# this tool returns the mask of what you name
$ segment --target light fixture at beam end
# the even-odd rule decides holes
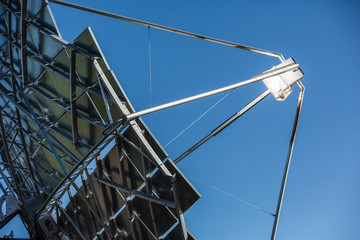
[[[304,76],[304,74],[300,68],[297,69],[292,71],[290,71],[271,77],[267,78],[263,80],[264,83],[271,92],[275,99],[279,101],[283,101],[288,97],[292,90],[292,86]],[[276,69],[292,63],[296,63],[293,58],[290,58],[275,67],[271,68],[273,69],[271,70]]]

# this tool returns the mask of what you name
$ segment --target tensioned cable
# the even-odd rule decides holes
[[[169,142],[163,147],[165,148],[175,140],[179,137],[203,117],[217,105],[222,101],[229,95],[234,91],[232,90],[231,90],[212,106],[201,115],[189,125],[185,128]]]
[[[153,106],[152,101],[152,72],[151,55],[151,39],[150,30],[150,26],[148,26],[148,46],[149,64],[149,85],[150,103],[150,109]],[[150,114],[150,129],[152,129],[152,114]]]
[[[231,197],[249,206],[264,212],[271,215],[271,216],[275,216],[274,214],[266,210],[248,202],[227,192],[214,186],[207,183],[203,181],[188,175],[186,176],[189,177],[215,190]]]

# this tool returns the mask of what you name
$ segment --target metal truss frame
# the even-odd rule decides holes
[[[100,152],[103,151],[114,139],[118,142],[126,141],[143,156],[143,164],[153,164],[166,176],[170,178],[173,183],[173,189],[179,189],[176,179],[176,175],[172,175],[157,155],[143,135],[141,129],[135,120],[131,120],[115,131],[108,133],[88,152],[59,184],[58,186],[48,198],[40,209],[37,214],[37,219],[56,210],[63,212],[60,201],[64,194],[69,192],[70,187],[78,188],[74,182],[80,176],[84,176],[84,172],[88,176],[88,171],[87,166],[94,160],[99,161]],[[126,204],[130,218],[131,225],[133,235],[141,239],[139,224],[144,224],[134,210],[130,197],[133,195],[147,200],[151,209],[152,219],[155,220],[153,214],[153,204],[161,204],[167,207],[175,208],[177,212],[177,217],[182,234],[182,239],[188,239],[183,213],[176,190],[174,190],[174,196],[175,202],[171,202],[152,196],[157,194],[152,189],[150,177],[151,173],[143,173],[144,181],[147,194],[140,192],[142,188],[137,190],[115,183],[103,177],[99,177],[98,181],[106,185],[118,190],[119,195],[126,200]],[[97,71],[102,82],[105,86],[122,111],[130,115],[130,113],[112,89],[108,80],[95,59],[94,62],[94,67]],[[101,219],[105,220],[103,231],[110,236],[111,234],[107,226],[111,221],[114,215],[110,216],[108,214],[105,218],[99,217],[104,215],[98,206],[97,210],[93,209],[87,204],[85,196],[80,195],[85,205],[87,205],[94,216],[97,222],[101,222]],[[128,128],[132,128],[142,144],[142,150],[120,133]],[[157,239],[160,237],[156,231],[157,227],[155,221],[153,221],[155,232],[151,234]],[[76,219],[68,222],[73,225],[75,229],[80,229]],[[131,185],[129,177],[126,181],[130,187]],[[97,165],[97,166],[101,173],[101,165]],[[123,156],[122,159],[130,159]],[[119,166],[119,169],[127,168]],[[59,212],[53,214],[59,216]],[[68,219],[71,216],[65,215]],[[127,160],[123,160],[123,164]],[[103,175],[106,176],[106,171]],[[137,224],[135,219],[138,219]]]
[[[69,223],[81,239],[86,239],[76,216],[76,205],[73,206],[75,216],[71,217],[60,201],[67,195],[69,199],[73,198],[71,188],[75,189],[77,195],[88,210],[93,227],[101,226],[101,230],[97,232],[97,238],[101,239],[103,234],[110,238],[116,238],[121,230],[117,228],[114,218],[117,213],[102,209],[99,202],[101,197],[95,194],[94,186],[89,182],[89,187],[85,190],[87,194],[83,194],[76,183],[80,178],[83,186],[87,186],[86,180],[90,178],[88,165],[95,162],[100,175],[97,179],[105,192],[107,188],[113,188],[125,202],[125,207],[129,218],[131,233],[138,239],[142,239],[142,231],[149,231],[155,240],[166,238],[159,233],[154,211],[154,204],[163,205],[175,218],[183,240],[190,239],[185,223],[179,192],[178,176],[171,173],[164,163],[167,159],[161,159],[143,134],[141,128],[136,120],[143,115],[196,100],[236,88],[287,72],[299,69],[299,65],[295,63],[263,73],[245,81],[198,95],[137,112],[130,112],[123,100],[118,96],[98,62],[99,57],[89,53],[67,42],[35,21],[36,16],[31,19],[27,16],[27,0],[23,0],[20,14],[13,8],[10,1],[0,0],[0,4],[3,10],[2,16],[9,12],[7,21],[8,27],[7,32],[0,29],[0,34],[7,40],[0,46],[0,50],[6,48],[10,54],[6,58],[0,57],[1,68],[7,70],[0,80],[12,83],[12,92],[0,84],[0,91],[4,101],[0,114],[1,150],[0,174],[6,186],[0,186],[5,195],[9,194],[18,201],[22,218],[26,224],[37,221],[46,215],[51,214],[57,222],[62,221]],[[122,173],[124,185],[110,180],[109,175],[102,167],[100,153],[114,141],[120,150],[118,162],[120,171],[125,171],[133,163],[123,147],[124,141],[141,155],[144,172],[140,173],[145,183],[138,189],[132,189],[131,178]],[[281,54],[183,31],[167,27],[56,0],[48,1],[151,27],[271,56],[284,60]],[[87,116],[79,111],[77,103],[84,95],[91,99],[89,93],[99,95],[103,100],[106,109],[112,100],[124,115],[120,119],[113,121],[110,111],[107,111],[109,121],[104,120],[98,110],[98,116]],[[45,60],[40,53],[31,51],[27,46],[27,30],[29,26],[65,46],[50,60]],[[298,123],[305,89],[299,80],[300,91],[299,98],[292,132],[276,212],[274,216],[274,225],[271,239],[275,239]],[[66,102],[52,98],[51,94],[42,90],[37,86],[47,70],[63,78],[70,81],[70,101]],[[38,93],[64,110],[60,118],[53,122],[38,118],[31,105],[27,96],[30,91]],[[173,162],[177,163],[232,123],[271,93],[267,90],[189,149]],[[90,59],[98,77],[97,82],[90,87],[78,80],[79,76],[76,70],[76,57],[78,53]],[[92,147],[81,142],[78,132],[78,118],[103,129],[103,137]],[[153,188],[151,176],[157,170],[171,180],[174,202],[159,198]],[[34,161],[34,157],[40,148],[53,155],[63,172],[51,172],[40,164]],[[151,215],[153,232],[149,229],[135,210],[132,200],[135,196],[147,200]],[[70,50],[69,60],[70,66],[69,75],[51,64],[66,50]],[[60,135],[73,143],[75,149],[83,148],[87,150],[86,154],[80,159],[55,137],[52,132]],[[28,58],[45,68],[34,82],[30,82],[28,73]],[[23,128],[21,118],[22,114],[41,130],[42,138],[33,136]],[[51,177],[58,184],[50,194],[38,180],[39,171]],[[71,114],[71,135],[59,130],[55,125],[67,114]],[[23,210],[26,205],[47,195],[34,217]],[[14,16],[21,21],[21,36],[13,36],[10,26]],[[128,128],[132,129],[142,146],[137,145],[123,135]],[[13,52],[21,53],[21,69],[15,69],[13,59]],[[58,236],[64,239],[73,237],[70,229],[60,229]],[[31,155],[27,149],[26,138],[38,147]],[[37,228],[34,224],[28,227],[33,237],[37,234]],[[68,155],[71,161],[58,155],[59,149]],[[75,87],[83,88],[84,92],[78,96]],[[96,209],[88,203],[90,198],[95,200]],[[150,165],[157,167],[152,173],[148,171]],[[100,86],[99,92],[94,86]],[[176,215],[169,209],[175,209]],[[9,123],[5,127],[4,122]],[[47,6],[47,1],[43,7]]]

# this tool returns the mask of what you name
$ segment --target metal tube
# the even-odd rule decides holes
[[[143,173],[145,184],[146,193],[149,195],[153,196],[153,191],[152,182],[149,171],[151,170],[148,160],[143,156],[141,156],[142,163]],[[157,222],[158,218],[156,214],[156,212],[154,208],[154,204],[152,202],[148,201],[148,204],[150,212],[151,219],[154,231],[154,236],[155,234],[156,239],[158,239],[160,235],[158,229],[159,229],[158,226]]]
[[[216,135],[227,127],[231,124],[248,111],[258,103],[264,99],[271,93],[270,90],[267,90],[264,92],[239,111],[228,119],[215,129],[212,132],[202,139],[197,143],[173,161],[176,165],[179,162],[184,158],[194,151],[199,147],[206,142],[211,138]]]
[[[117,147],[117,155],[118,161],[117,161],[120,174],[122,180],[122,184],[126,187],[130,187],[131,189],[132,183],[132,179],[130,176],[129,161],[127,157],[125,157],[125,155],[123,151],[124,145],[123,139],[120,137],[116,137],[115,139],[115,143]],[[130,226],[131,235],[132,235],[134,239],[142,239],[141,229],[139,225],[139,221],[136,221],[136,219],[134,215],[134,208],[135,210],[134,204],[130,199],[130,194],[127,192],[125,192],[125,197],[126,209]],[[103,184],[100,186],[105,187]],[[102,177],[102,174],[98,176]]]
[[[92,159],[96,157],[95,155],[100,152],[103,148],[100,146],[105,146],[114,138],[108,137],[112,134],[110,133],[109,133],[99,140],[83,157],[70,171],[61,181],[59,180],[60,183],[57,185],[53,191],[45,201],[41,207],[34,216],[37,220],[39,217],[45,210],[50,203],[55,204],[55,200],[57,196],[62,196],[66,187],[67,182],[70,177],[76,177],[78,171],[79,172],[80,172],[82,167],[86,167]],[[35,160],[34,163],[36,163]],[[41,167],[41,165],[38,166]]]
[[[91,59],[96,59],[100,57],[91,54],[76,46],[72,44],[67,42],[57,35],[57,32],[53,32],[45,28],[41,25],[34,21],[30,20],[27,24],[32,27],[36,28],[38,30],[43,34],[45,34],[50,38],[65,46],[82,54]],[[12,12],[12,14],[21,20],[21,15],[18,10],[7,4],[4,0],[0,0],[0,3],[8,10]]]
[[[130,140],[123,136],[122,139],[124,140],[132,147],[138,152],[140,153],[142,157],[144,157],[148,160],[153,164],[158,167],[158,164],[152,159],[143,152],[145,151],[143,151],[132,142]]]
[[[105,184],[111,187],[116,188],[123,191],[128,193],[133,194],[138,197],[146,200],[149,201],[162,205],[173,208],[176,208],[176,204],[173,202],[166,200],[157,198],[138,191],[113,182],[102,177],[97,177],[97,180],[101,183]]]
[[[85,168],[85,173],[88,180],[89,186],[91,191],[97,208],[100,215],[101,219],[108,221],[109,220],[105,218],[104,213],[99,200],[95,190],[95,188],[91,178],[88,172],[87,168]]]
[[[28,108],[29,112],[19,104],[18,105],[17,100],[12,99],[6,92],[6,89],[0,85],[0,93],[7,97],[15,106],[17,108],[21,111],[38,126],[41,132],[49,146],[64,173],[67,174],[67,172],[60,158],[55,150],[55,149],[47,134],[47,132],[39,121],[31,106],[26,98],[24,93],[23,93],[21,88],[15,83],[21,98],[25,103],[25,104]]]
[[[21,62],[22,70],[23,86],[26,87],[28,86],[28,75],[27,56],[27,0],[22,0],[21,13],[21,54],[22,60]]]
[[[17,196],[18,194],[18,198],[21,204],[24,205],[24,199],[21,191],[20,188],[18,180],[18,176],[15,172],[13,164],[11,158],[7,142],[5,133],[5,129],[3,123],[2,115],[0,113],[0,127],[2,139],[2,142],[4,147],[4,151],[3,152],[6,160],[9,165],[9,169],[13,180],[15,185]]]
[[[297,110],[295,116],[292,132],[289,145],[287,157],[284,170],[281,186],[279,195],[277,205],[272,231],[271,240],[275,240],[281,209],[286,185],[287,181],[288,173],[290,166],[293,149],[295,141],[296,134],[301,110],[305,88],[299,80],[297,83],[300,88],[300,91],[298,101]]]
[[[266,55],[267,55],[279,58],[282,62],[285,60],[281,54],[274,52],[253,47],[244,45],[223,40],[205,36],[173,28],[152,23],[131,18],[124,16],[95,9],[59,0],[47,0],[50,2],[69,7],[89,12],[109,17],[141,25],[154,28],[165,31],[196,38],[212,42],[219,44],[237,48]]]
[[[43,125],[52,129],[59,134],[66,138],[70,139],[67,135],[57,129],[58,128],[51,127],[51,124],[47,122],[43,119],[42,124],[38,121],[38,119],[33,117],[34,115],[26,110],[26,109],[19,104],[18,104],[16,100],[12,99],[3,89],[4,89],[0,84],[0,93],[1,93],[5,96],[15,105],[16,109],[19,109],[25,115],[30,119],[39,125],[41,131],[41,127],[42,127],[44,131]],[[43,133],[44,139],[47,141],[50,139],[44,137],[50,137],[51,138],[57,143],[58,147],[59,147],[68,153],[71,158],[77,162],[78,161],[77,157],[72,154],[69,150],[47,131]],[[49,142],[47,143],[50,147],[52,153],[58,161],[60,158],[57,154],[52,147]],[[32,111],[31,106],[27,109]]]
[[[15,199],[17,199],[17,198],[13,189],[11,186],[11,185],[6,175],[4,174],[2,169],[0,167],[0,174],[2,179],[7,187],[7,189],[8,189],[11,196]],[[1,156],[4,161],[5,153],[1,153]]]
[[[4,150],[3,152],[6,160],[9,164],[9,168],[13,181],[15,185],[16,191],[18,198],[22,205],[24,205],[24,199],[21,192],[18,180],[18,176],[15,171],[14,168],[10,154],[11,144],[10,145],[10,149],[7,142],[6,135],[5,127],[4,127],[2,115],[0,113],[0,120],[1,134],[3,142]],[[14,84],[13,67],[13,45],[11,40],[12,38],[12,33],[11,29],[12,25],[12,15],[10,11],[8,14],[8,31],[9,39],[7,39],[7,41],[9,49],[9,59],[11,79],[13,87],[14,88],[15,88]],[[8,5],[10,6],[12,1],[8,1]],[[16,98],[16,95],[13,96]],[[14,138],[15,139],[16,135]]]
[[[21,141],[24,151],[25,159],[29,169],[31,177],[32,180],[36,191],[38,195],[39,196],[40,196],[40,192],[38,187],[36,183],[35,185],[35,177],[31,163],[29,158],[29,154],[27,150],[27,147],[23,131],[20,114],[18,109],[16,107],[17,121],[18,121],[19,133]]]
[[[68,105],[56,99],[53,99],[53,97],[51,97],[51,95],[46,92],[35,86],[32,86],[31,89],[32,89],[54,103],[58,106],[67,111],[67,112],[71,112],[71,109],[69,109]],[[97,121],[91,118],[92,116],[89,117],[84,114],[80,113],[82,112],[77,112],[76,115],[84,120],[88,122],[88,123],[101,128],[105,128],[106,126],[107,125],[103,125],[100,121]],[[82,147],[86,148],[86,145],[80,142],[79,143],[81,146]]]
[[[177,181],[177,177],[175,173],[171,178],[173,194],[176,205],[176,210],[179,223],[179,226],[181,234],[181,239],[184,240],[188,240],[187,228],[186,228],[184,216],[181,204],[181,200],[179,194],[179,184]]]
[[[76,93],[76,87],[75,83],[76,79],[76,52],[73,50],[71,50],[70,65],[70,104],[71,112],[72,128],[72,132],[73,144],[76,150],[80,147],[79,143],[78,134],[78,128],[77,113],[77,109],[76,100],[77,102]]]
[[[109,233],[109,227],[105,224],[107,223],[103,221],[104,219],[99,217],[98,213],[95,210],[90,204],[88,201],[88,200],[80,190],[71,178],[69,178],[69,181],[73,187],[74,187],[76,191],[78,196],[80,197],[88,208],[93,214],[97,222],[103,227],[106,234],[108,235]],[[85,186],[87,185],[83,184],[85,188]],[[88,180],[91,181],[91,179]]]
[[[263,79],[267,78],[290,71],[297,69],[299,65],[295,63],[292,63],[285,66],[271,70],[267,71],[252,78],[238,83],[221,88],[200,94],[172,102],[164,104],[154,107],[140,111],[129,114],[123,117],[123,121],[128,121],[141,116],[168,108],[176,106],[182,104],[197,100],[210,96],[227,91],[241,87],[248,84],[263,80]]]
[[[170,177],[172,176],[170,172],[165,166],[162,161],[157,155],[143,134],[142,131],[138,125],[135,120],[129,122],[130,127],[133,129],[138,138],[145,148],[155,161],[158,165],[158,167],[164,174],[165,175]],[[116,103],[120,111],[126,116],[130,115],[130,113],[126,106],[122,103],[119,97],[115,91],[112,87],[109,81],[104,73],[101,68],[97,60],[94,60],[93,63],[96,70],[100,78],[104,83],[111,96]]]
[[[74,228],[78,234],[81,239],[86,240],[85,236],[83,234],[79,228],[74,222],[64,209],[60,206],[57,207],[61,210],[61,211],[63,214],[68,220]]]

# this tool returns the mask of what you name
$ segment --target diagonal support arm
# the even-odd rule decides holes
[[[264,92],[252,101],[246,106],[236,113],[215,129],[205,137],[198,142],[177,158],[174,161],[175,165],[199,147],[206,142],[211,138],[215,136],[223,130],[234,122],[253,107],[258,103],[264,99],[270,94],[270,90],[267,90]]]
[[[302,83],[299,80],[297,83],[300,88],[300,91],[298,101],[297,110],[295,116],[290,142],[288,150],[287,157],[284,170],[281,186],[278,200],[277,205],[273,226],[271,238],[271,240],[275,240],[281,210],[287,179],[290,166],[293,149],[295,141],[296,134],[301,110],[305,88]]]
[[[124,186],[113,182],[109,180],[102,177],[97,177],[97,180],[101,183],[105,184],[109,186],[134,195],[140,198],[162,205],[172,208],[176,208],[176,204],[173,202],[166,200],[157,198],[149,195],[130,188]]]
[[[197,100],[214,95],[234,89],[253,83],[281,74],[287,72],[295,70],[299,68],[299,64],[292,63],[282,67],[267,71],[252,78],[238,83],[221,88],[200,94],[179,100],[154,107],[140,111],[129,114],[123,117],[123,121],[129,121],[138,117],[155,112],[169,108],[186,103]]]

